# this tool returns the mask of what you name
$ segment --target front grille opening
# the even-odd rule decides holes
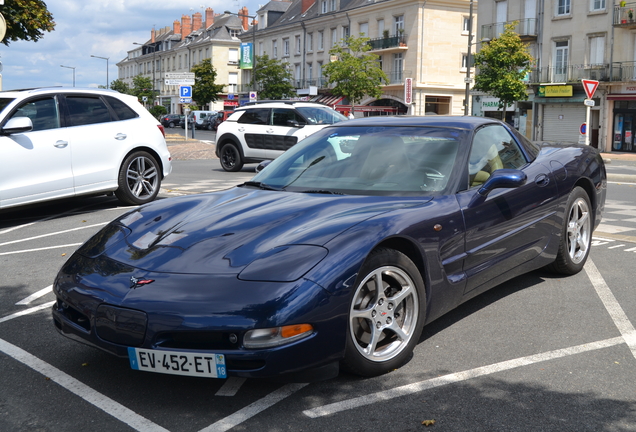
[[[231,340],[237,341],[235,337],[230,337],[236,334],[229,332],[201,331],[181,331],[177,332],[162,332],[158,334],[155,339],[155,345],[162,348],[179,349],[205,350],[209,351],[237,349],[239,344]]]
[[[231,359],[226,356],[226,366],[228,370],[237,371],[251,371],[261,369],[265,366],[266,363],[265,360],[243,360]]]
[[[90,321],[88,317],[66,303],[64,301],[58,300],[56,305],[58,313],[62,315],[70,321],[89,332],[90,330]]]

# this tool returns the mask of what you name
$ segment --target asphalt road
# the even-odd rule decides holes
[[[216,380],[156,374],[131,370],[128,362],[60,336],[54,329],[49,310],[54,299],[49,288],[58,269],[79,245],[109,221],[129,210],[110,197],[94,197],[0,212],[0,431],[321,431],[420,430],[449,431],[636,431],[636,303],[632,267],[636,253],[636,184],[611,182],[604,222],[595,234],[591,256],[583,272],[571,277],[559,277],[540,271],[516,278],[468,302],[426,327],[410,363],[385,376],[365,380],[344,373],[332,380],[311,384],[238,379]],[[175,161],[173,175],[166,180],[162,197],[221,189],[251,178],[253,165],[236,174],[222,171],[217,160]],[[421,422],[434,421],[427,429]]]

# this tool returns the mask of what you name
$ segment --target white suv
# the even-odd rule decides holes
[[[0,92],[0,208],[4,208],[48,200],[89,194],[114,193],[125,204],[136,205],[155,200],[162,180],[172,169],[170,154],[166,145],[163,126],[132,96],[109,90],[65,88],[43,88]]]
[[[325,105],[310,102],[288,101],[264,101],[251,103],[239,108],[222,123],[218,127],[215,153],[219,158],[223,169],[227,171],[239,171],[245,163],[255,163],[276,158],[299,141],[323,128],[328,125],[348,119],[336,111]]]

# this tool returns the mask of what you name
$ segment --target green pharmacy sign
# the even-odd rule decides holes
[[[240,50],[240,69],[253,69],[253,43],[241,43]]]

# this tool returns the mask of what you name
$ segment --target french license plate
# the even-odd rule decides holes
[[[172,351],[154,350],[128,347],[128,352],[130,363],[132,369],[167,374],[205,377],[212,378],[227,378],[225,359],[224,354],[203,354],[178,351]]]

